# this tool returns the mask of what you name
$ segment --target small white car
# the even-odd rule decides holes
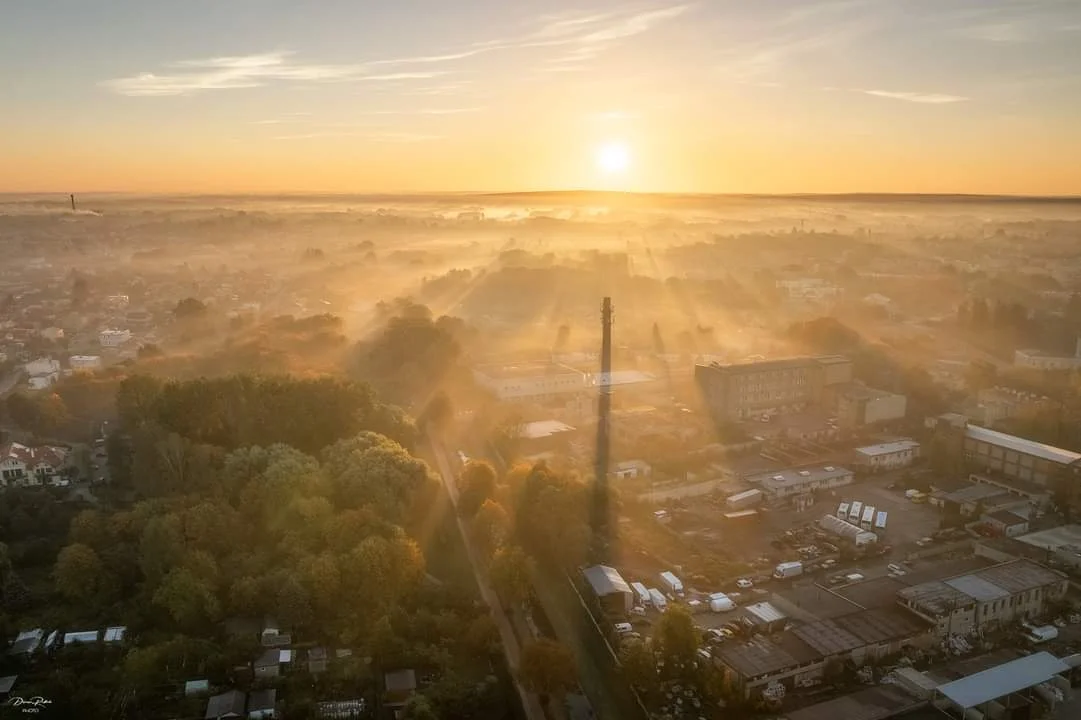
[[[737,588],[743,590],[747,590],[753,588],[753,583],[750,579],[746,578],[739,578],[736,583]]]

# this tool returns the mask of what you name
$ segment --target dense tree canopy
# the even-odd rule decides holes
[[[342,438],[350,437],[378,422],[380,430],[395,439],[411,443],[414,429],[404,416],[388,417],[386,408],[377,402],[370,388],[364,385],[332,378],[305,378],[239,375],[223,378],[204,378],[181,382],[163,382],[149,377],[136,375],[125,379],[118,388],[117,407],[122,423],[130,430],[151,426],[159,426],[194,443],[218,446],[228,449],[284,443],[305,452],[316,452]]]

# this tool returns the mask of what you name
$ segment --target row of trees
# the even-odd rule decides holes
[[[164,381],[146,375],[134,375],[121,382],[117,394],[117,410],[122,426],[132,433],[153,426],[196,443],[212,445],[227,449],[285,444],[304,452],[317,452],[337,440],[355,435],[363,429],[377,430],[411,449],[416,439],[414,426],[401,410],[378,402],[371,388],[365,384],[333,378],[298,378],[290,376],[237,375],[223,378],[204,378],[188,381]]]

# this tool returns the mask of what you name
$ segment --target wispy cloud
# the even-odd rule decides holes
[[[450,73],[443,71],[374,73],[374,63],[342,65],[297,62],[291,52],[280,51],[242,56],[232,56],[175,62],[168,66],[171,72],[162,74],[146,73],[105,81],[101,85],[119,94],[139,97],[187,95],[203,91],[261,87],[276,82],[394,81],[437,78]]]
[[[351,138],[376,143],[405,143],[428,142],[443,139],[443,136],[427,134],[396,132],[331,131],[330,131],[317,131],[313,132],[275,136],[275,140],[304,140],[328,138]]]
[[[396,58],[378,58],[355,64],[327,64],[302,62],[291,52],[280,51],[247,55],[182,61],[169,64],[164,72],[146,72],[101,82],[103,87],[121,95],[143,97],[187,95],[205,91],[262,87],[276,82],[315,83],[352,81],[381,82],[433,79],[450,74],[447,70],[408,70],[411,65],[444,66],[492,52],[544,48],[569,48],[564,54],[554,59],[557,65],[579,66],[615,43],[647,32],[659,24],[683,14],[693,6],[684,4],[629,12],[597,14],[575,14],[537,19],[533,29],[518,37],[480,42],[464,48],[440,53]],[[386,71],[399,66],[401,71]]]
[[[968,97],[946,94],[892,91],[871,89],[856,90],[867,95],[915,103],[932,104],[948,104],[968,101]]]

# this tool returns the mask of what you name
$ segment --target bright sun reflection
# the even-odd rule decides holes
[[[620,174],[627,170],[630,164],[630,155],[626,146],[620,143],[609,143],[600,147],[597,152],[596,160],[598,168],[606,174]]]

